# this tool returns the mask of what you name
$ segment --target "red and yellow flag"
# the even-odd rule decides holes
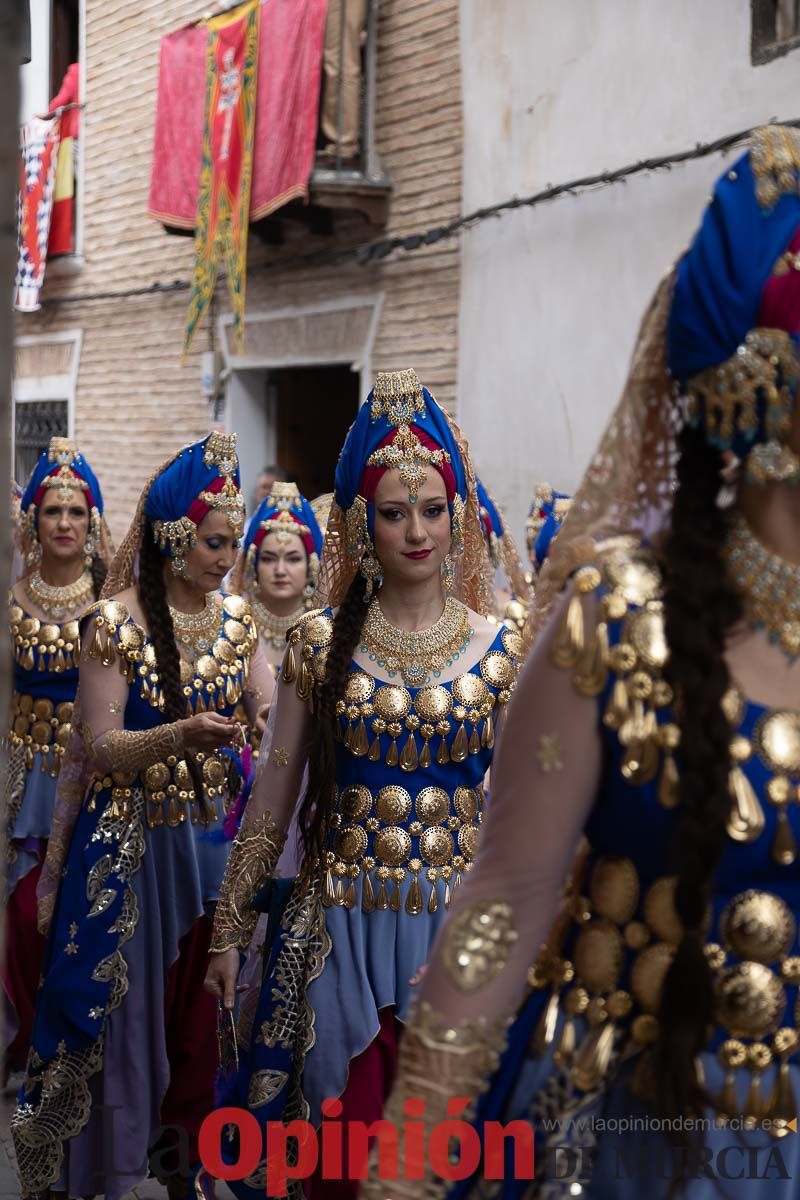
[[[247,244],[252,173],[260,0],[249,0],[232,11],[210,20],[206,62],[206,96],[201,169],[195,232],[195,265],[183,351],[184,359],[214,290],[220,258],[224,259],[234,317],[234,336],[240,352],[243,348]]]

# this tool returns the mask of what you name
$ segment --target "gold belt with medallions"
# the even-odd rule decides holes
[[[46,698],[36,698],[28,694],[15,693],[13,699],[12,722],[9,738],[11,747],[25,746],[25,762],[28,769],[32,767],[35,753],[40,755],[41,771],[47,771],[54,777],[58,775],[60,762],[70,737],[74,704],[70,701],[56,703]]]
[[[203,777],[206,814],[198,803],[186,761],[171,756],[165,761],[152,764],[142,771],[138,785],[143,787],[145,798],[145,818],[149,828],[165,825],[173,829],[189,820],[194,824],[207,825],[218,819],[220,812],[217,801],[221,803],[223,816],[227,814],[232,804],[228,765],[223,757],[198,753],[196,757]],[[130,811],[137,774],[112,772],[111,775],[95,778],[88,804],[90,810],[95,807],[97,794],[111,787],[111,817],[126,820]]]
[[[633,862],[625,857],[601,856],[591,865],[585,895],[572,895],[549,947],[528,974],[532,989],[552,989],[531,1041],[537,1055],[554,1043],[560,1008],[566,1017],[554,1048],[555,1061],[568,1065],[573,1082],[586,1092],[599,1086],[611,1063],[619,1021],[628,1024],[633,1047],[646,1051],[658,1038],[662,987],[684,929],[674,905],[675,876],[660,877],[643,889]],[[798,1114],[788,1074],[788,1061],[800,1044],[800,998],[787,1016],[787,986],[800,986],[800,956],[795,950],[797,927],[791,908],[783,899],[769,892],[750,889],[732,897],[717,921],[717,941],[709,938],[704,949],[713,976],[713,1018],[728,1036],[716,1053],[726,1073],[723,1091],[714,1100],[721,1116],[788,1122]],[[743,1115],[738,1112],[734,1073],[741,1068],[749,1072],[749,1092]],[[760,1075],[773,1063],[779,1064],[776,1085],[770,1097],[761,1096]],[[640,1060],[636,1083],[646,1095],[649,1065],[646,1053]],[[572,922],[580,926],[567,957],[560,956]],[[584,1038],[577,1043],[574,1019],[582,1015],[589,1028]],[[710,911],[706,928],[713,928]]]
[[[349,786],[339,793],[334,817],[331,849],[327,852],[322,901],[328,906],[336,904],[352,909],[357,901],[355,880],[362,875],[361,908],[364,912],[389,909],[400,911],[401,903],[400,885],[409,873],[413,879],[405,900],[405,911],[411,915],[438,910],[437,881],[445,881],[444,904],[449,907],[451,896],[476,854],[484,800],[482,787],[457,787],[452,798],[442,787],[423,787],[414,799],[404,787],[389,784],[374,794],[363,784]],[[425,902],[419,877],[423,874],[432,887]]]

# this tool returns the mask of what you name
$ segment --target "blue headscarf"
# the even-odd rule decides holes
[[[529,556],[539,570],[547,555],[550,545],[563,524],[571,499],[569,495],[556,490],[548,485],[539,485],[536,490],[535,497],[529,513],[527,524],[527,536]]]
[[[22,495],[20,505],[22,513],[29,514],[33,530],[38,529],[38,510],[44,492],[50,488],[58,488],[71,479],[82,483],[90,513],[94,509],[100,517],[103,512],[103,501],[99,482],[87,461],[71,440],[60,437],[52,437],[48,450],[41,454]]]
[[[323,541],[323,534],[310,503],[300,494],[295,484],[275,483],[270,494],[259,504],[250,522],[243,546],[245,559],[251,571],[255,571],[257,552],[261,542],[268,532],[283,527],[287,532],[296,534],[303,541],[311,568],[314,557],[318,567]]]
[[[699,401],[694,420],[706,422],[711,442],[742,456],[753,442],[762,442],[770,435],[766,422],[765,386],[776,378],[754,385],[745,383],[743,394],[732,395],[741,385],[741,372],[733,382],[733,370],[749,352],[743,345],[748,334],[759,326],[777,327],[761,313],[763,293],[777,263],[800,226],[800,189],[798,182],[800,139],[796,131],[769,126],[755,133],[751,148],[719,179],[697,234],[678,267],[667,329],[668,370]],[[725,363],[732,359],[728,380],[691,381],[698,373]],[[786,376],[793,371],[792,353],[779,367],[778,382],[790,383]],[[753,403],[755,420],[742,419],[744,403]],[[800,322],[797,329],[780,325],[797,347]],[[719,420],[719,411],[724,405],[728,420]],[[769,359],[768,350],[761,350],[761,363]],[[760,349],[753,343],[753,362]]]
[[[392,373],[380,373],[373,390],[360,410],[348,434],[338,462],[335,477],[335,501],[347,513],[357,501],[364,472],[371,466],[391,466],[391,447],[381,450],[381,444],[391,435],[397,433],[398,441],[407,436],[414,453],[414,430],[419,429],[446,456],[443,465],[451,469],[455,483],[455,498],[450,502],[451,520],[463,509],[467,496],[467,481],[463,462],[451,427],[444,413],[428,390],[420,385],[413,370]],[[366,507],[366,519],[370,538],[374,537],[374,504],[371,497],[361,498]],[[431,463],[418,462],[417,466],[423,471],[436,468],[435,458]],[[369,462],[375,454],[386,462]],[[421,454],[435,453],[422,446]],[[412,502],[416,494],[411,489]]]
[[[204,439],[181,450],[152,483],[145,502],[145,513],[152,522],[158,543],[164,554],[173,557],[180,557],[194,544],[197,527],[212,508],[220,508],[225,512],[236,535],[241,537],[244,515],[244,502],[241,494],[239,466],[236,450],[236,435],[213,432]]]

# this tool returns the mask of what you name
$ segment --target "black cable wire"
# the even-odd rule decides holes
[[[277,258],[259,266],[259,270],[281,270],[297,266],[330,265],[352,260],[362,265],[382,260],[396,252],[412,253],[422,247],[433,245],[486,220],[523,207],[532,208],[565,195],[577,195],[584,191],[615,185],[641,173],[670,169],[676,165],[726,151],[745,141],[760,125],[704,143],[697,143],[693,148],[676,153],[643,159],[617,169],[587,176],[557,185],[547,185],[544,189],[524,197],[515,196],[497,204],[477,209],[446,224],[400,237],[388,237],[353,246],[319,250]],[[193,281],[176,279],[168,283],[158,282],[138,288],[48,298],[42,302],[42,307],[102,300],[130,298],[188,290]],[[794,128],[800,127],[799,118],[769,123]]]

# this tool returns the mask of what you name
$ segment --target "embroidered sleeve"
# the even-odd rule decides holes
[[[126,703],[128,698],[128,684],[125,674],[107,672],[101,653],[97,653],[90,639],[85,639],[80,668],[81,717],[80,729],[92,769],[97,773],[126,772],[133,774],[154,763],[167,760],[170,756],[181,757],[184,748],[183,721],[161,724],[146,730],[129,730],[124,728]],[[105,609],[122,610],[124,606],[107,601]],[[109,621],[102,616],[103,624],[100,629],[107,630]],[[105,644],[115,653],[113,639]]]
[[[252,909],[252,901],[256,893],[271,876],[284,843],[293,812],[301,796],[311,734],[312,718],[305,701],[299,697],[294,687],[277,689],[260,751],[256,776],[239,833],[231,851],[216,912],[211,950],[218,953],[234,946],[246,950],[255,927],[257,915]]]
[[[447,1102],[454,1097],[472,1097],[473,1101],[460,1116],[460,1120],[469,1120],[474,1109],[474,1100],[496,1069],[506,1042],[507,1020],[489,1022],[482,1017],[451,1024],[445,1023],[429,1004],[423,1002],[414,1009],[400,1045],[398,1072],[405,1089],[394,1088],[383,1117],[401,1131],[407,1118],[402,1105],[410,1096],[425,1103],[421,1119],[426,1131],[425,1141],[447,1114]],[[425,1162],[412,1162],[402,1138],[399,1178],[391,1184],[392,1200],[438,1200],[449,1191],[449,1183],[432,1171],[428,1155]],[[370,1177],[359,1193],[368,1200],[386,1200],[388,1184],[376,1176],[377,1152],[373,1152],[370,1162]],[[423,1180],[415,1168],[422,1168],[425,1173]]]
[[[273,872],[286,839],[286,830],[280,830],[269,812],[265,811],[255,820],[242,828],[231,850],[216,909],[210,951],[216,953],[235,946],[245,952],[250,943],[259,915],[252,907],[252,901]]]
[[[183,720],[140,731],[117,729],[109,730],[97,738],[93,737],[91,730],[85,723],[83,727],[84,738],[96,771],[102,774],[114,772],[125,773],[135,773],[154,763],[167,761],[170,757],[181,758],[184,751]]]

